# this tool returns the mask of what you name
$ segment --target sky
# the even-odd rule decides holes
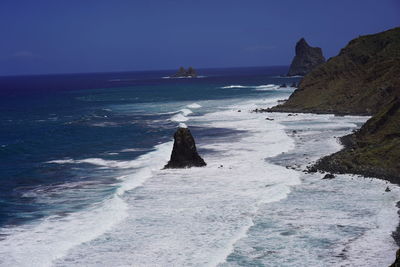
[[[400,26],[400,0],[207,0],[30,0],[0,0],[0,75],[12,75],[150,70],[176,69],[180,66],[191,66],[198,68],[289,65],[294,55],[294,44],[303,36],[311,46],[321,47],[326,58],[334,56],[352,39],[362,35],[375,33]]]

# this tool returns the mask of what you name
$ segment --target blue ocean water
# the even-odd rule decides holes
[[[0,78],[0,266],[328,266],[388,266],[397,248],[391,236],[398,219],[396,204],[400,190],[392,186],[391,193],[384,193],[386,183],[343,175],[331,180],[322,180],[323,173],[309,174],[301,172],[309,163],[341,149],[334,136],[346,135],[366,121],[367,117],[339,117],[331,115],[268,113],[253,113],[254,108],[271,106],[288,97],[295,88],[279,88],[282,83],[289,85],[301,79],[280,77],[288,70],[285,66],[259,68],[213,69],[199,70],[200,77],[195,79],[171,79],[166,77],[175,71],[164,71],[9,77]],[[207,163],[207,167],[173,170],[162,170],[171,153],[173,134],[178,126],[188,126],[196,139],[198,150]]]
[[[286,72],[287,67],[270,67],[264,68],[210,69],[200,70],[200,75],[205,77],[194,79],[165,79],[174,71],[163,71],[60,75],[0,77],[0,156],[1,160],[0,171],[0,226],[16,225],[54,214],[66,214],[82,209],[116,190],[116,180],[112,171],[99,170],[91,164],[51,164],[51,160],[70,159],[101,158],[105,160],[131,160],[152,150],[155,145],[170,140],[177,123],[169,119],[172,112],[178,112],[182,103],[209,100],[219,100],[252,97],[262,94],[278,93],[257,91],[250,88],[220,88],[229,85],[247,85],[256,86],[297,82],[299,78],[283,78],[278,76]],[[77,193],[78,189],[86,190],[84,194]]]

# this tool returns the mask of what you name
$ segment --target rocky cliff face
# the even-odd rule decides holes
[[[296,54],[291,64],[288,74],[288,76],[292,76],[299,75],[304,76],[319,65],[325,62],[325,59],[322,53],[322,49],[318,47],[312,47],[308,45],[304,38],[302,38],[297,42],[295,50],[296,50]]]
[[[170,77],[177,78],[193,78],[197,77],[197,74],[195,70],[191,67],[190,66],[187,70],[183,67],[180,67],[177,73]]]
[[[178,128],[174,135],[174,143],[172,152],[170,160],[164,168],[180,168],[199,167],[206,166],[206,164],[202,158],[198,155],[194,139],[189,129],[185,128]]]
[[[347,114],[364,114],[368,115],[375,114],[383,106],[390,102],[395,95],[400,96],[400,28],[394,28],[394,29],[373,35],[363,36],[350,41],[348,45],[340,52],[338,56],[332,58],[325,63],[319,66],[303,78],[298,88],[284,104],[270,109],[273,111],[296,112],[334,113]]]
[[[285,103],[267,110],[268,111],[301,112],[373,115],[359,131],[352,135],[341,138],[346,148],[339,152],[320,160],[312,169],[341,173],[354,173],[369,176],[383,178],[400,184],[400,41],[400,28],[395,28],[381,33],[360,37],[353,40],[335,57],[329,60],[305,76],[297,89]]]
[[[322,158],[313,168],[316,170],[320,170],[338,173],[354,173],[368,176],[384,178],[392,182],[400,184],[400,100],[395,98],[379,112],[365,123],[356,133],[342,138],[346,148],[332,155]]]

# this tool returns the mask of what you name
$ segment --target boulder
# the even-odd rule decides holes
[[[335,177],[336,176],[330,173],[326,174],[322,179],[334,179]]]
[[[171,168],[182,168],[199,167],[206,166],[205,161],[198,155],[194,139],[189,129],[179,127],[174,135],[174,143],[172,152],[170,160],[164,168],[166,169]]]
[[[290,76],[294,76],[299,75],[304,76],[316,67],[321,64],[325,62],[325,59],[322,52],[322,49],[318,47],[312,47],[308,45],[304,38],[301,38],[297,43],[295,48],[296,54],[291,64],[289,71],[287,75]]]

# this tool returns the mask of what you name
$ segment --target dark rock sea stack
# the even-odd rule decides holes
[[[318,47],[312,47],[308,45],[304,38],[301,38],[297,43],[295,48],[296,54],[291,64],[289,71],[287,75],[290,76],[294,76],[299,75],[304,76],[312,70],[321,64],[325,62],[325,59],[322,52],[322,49]]]
[[[174,135],[174,143],[172,152],[170,160],[164,168],[182,168],[199,167],[206,166],[205,161],[198,155],[194,139],[189,129],[187,128],[178,128]]]
[[[325,113],[360,115],[373,115],[382,107],[386,105],[392,100],[395,95],[400,96],[400,27],[398,27],[381,33],[359,37],[349,42],[347,46],[341,50],[339,54],[316,68],[305,76],[300,83],[297,89],[284,104],[271,108],[270,111],[293,112],[302,112]]]
[[[184,67],[180,67],[177,73],[170,77],[177,78],[196,78],[197,76],[197,74],[194,68],[190,67],[186,70]]]

